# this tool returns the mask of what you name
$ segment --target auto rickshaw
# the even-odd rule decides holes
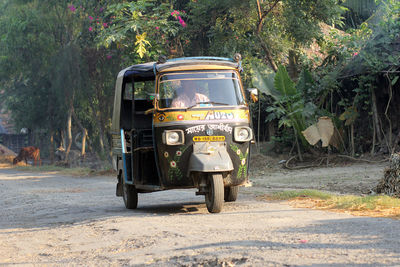
[[[116,196],[122,196],[127,209],[137,209],[138,194],[173,189],[198,188],[196,195],[204,195],[208,212],[217,213],[221,211],[224,201],[229,202],[237,200],[239,186],[248,183],[250,143],[253,139],[253,132],[250,126],[250,115],[240,77],[241,68],[240,55],[235,55],[235,59],[212,57],[179,58],[135,65],[122,70],[118,75],[116,82],[112,128],[112,144],[113,166],[118,173],[116,191]]]

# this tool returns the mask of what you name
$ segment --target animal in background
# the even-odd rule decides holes
[[[39,161],[40,166],[41,165],[40,152],[39,148],[32,146],[28,146],[30,147],[25,147],[20,150],[19,154],[15,157],[13,161],[13,165],[14,165],[23,160],[24,160],[27,165],[27,159],[33,159],[34,161],[34,166],[37,165],[37,161]]]

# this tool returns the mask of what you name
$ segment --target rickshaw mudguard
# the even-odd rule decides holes
[[[188,172],[188,177],[191,171],[202,172],[223,172],[232,171],[234,168],[232,161],[226,148],[226,143],[213,142],[211,143],[193,143],[193,152],[190,157],[189,161]]]

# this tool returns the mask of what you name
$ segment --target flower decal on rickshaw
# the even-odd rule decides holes
[[[177,114],[177,120],[183,120],[184,119],[184,115],[183,114],[179,114],[178,116]]]
[[[239,179],[243,176],[246,176],[247,170],[246,160],[248,155],[249,150],[247,147],[246,152],[244,155],[241,151],[236,145],[232,144],[230,146],[233,151],[238,155],[241,162],[241,164],[239,167],[237,174],[237,178]]]
[[[167,158],[168,158],[169,154],[167,151],[165,152],[164,153],[164,157]]]
[[[178,164],[180,161],[181,157],[187,148],[187,147],[182,146],[178,148],[178,150],[173,154],[175,154],[173,158],[169,162],[170,167],[168,171],[168,177],[171,181],[175,179],[182,179],[183,177],[182,173],[178,165]]]

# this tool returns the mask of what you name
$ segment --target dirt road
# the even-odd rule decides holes
[[[53,174],[23,173],[8,169],[0,169],[0,266],[27,266],[34,265],[133,266],[137,265],[160,266],[365,266],[389,266],[400,265],[400,221],[378,218],[356,217],[345,214],[293,208],[283,202],[264,202],[255,200],[252,190],[260,190],[261,179],[259,175],[255,182],[259,184],[253,188],[246,188],[236,203],[228,203],[221,214],[208,214],[203,197],[195,196],[193,190],[171,191],[139,195],[139,208],[134,211],[125,209],[121,198],[115,197],[115,179],[110,177],[69,177]]]

